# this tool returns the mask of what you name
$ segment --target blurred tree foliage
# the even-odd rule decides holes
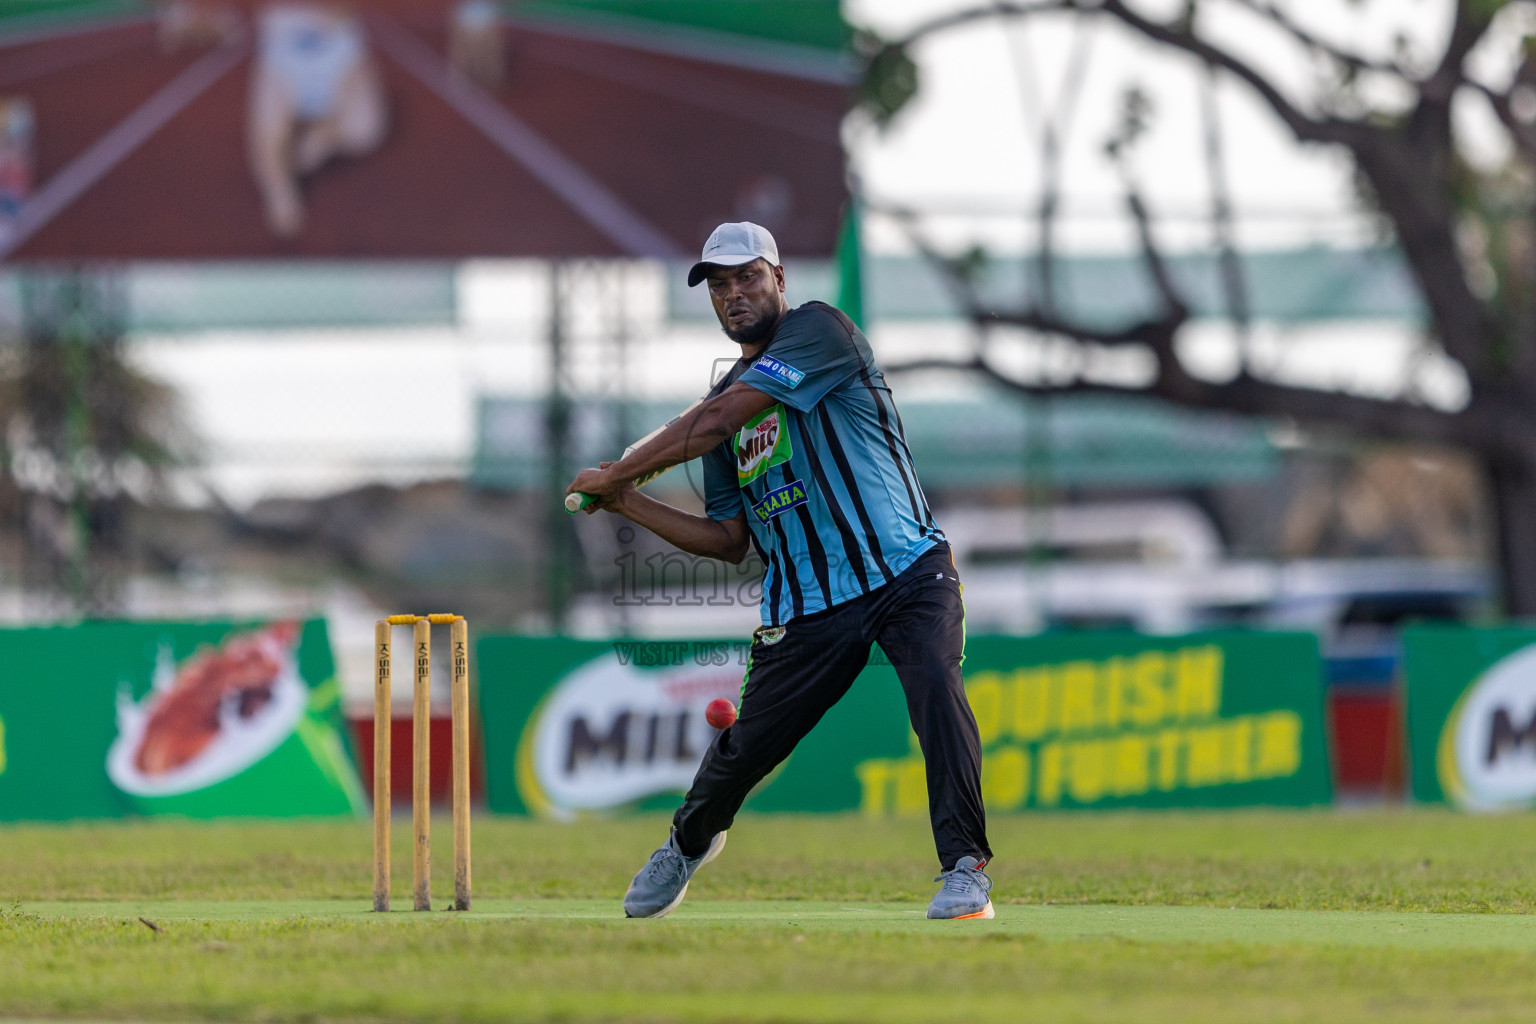
[[[121,590],[132,553],[131,520],[135,508],[162,497],[168,470],[191,459],[195,446],[177,414],[174,392],[130,365],[123,335],[123,298],[118,281],[110,274],[67,269],[28,271],[21,279],[23,313],[19,329],[0,339],[0,516],[20,542],[16,553],[24,592],[42,613],[104,615],[120,612]]]
[[[1431,403],[1411,388],[1390,399],[1302,387],[1277,380],[1243,356],[1236,376],[1223,382],[1196,376],[1182,363],[1174,344],[1189,319],[1188,306],[1164,265],[1138,184],[1124,166],[1125,155],[1147,128],[1148,106],[1134,88],[1127,93],[1119,132],[1104,151],[1122,170],[1127,206],[1158,301],[1145,318],[1114,330],[1093,329],[1058,314],[1046,284],[1026,308],[1002,309],[984,304],[956,273],[956,293],[970,295],[969,314],[980,327],[1008,324],[1088,346],[1135,347],[1151,355],[1155,369],[1146,385],[1130,386],[1083,378],[1044,384],[1008,374],[996,346],[980,345],[968,362],[924,361],[921,365],[960,365],[1024,392],[1133,391],[1192,406],[1291,418],[1301,424],[1343,427],[1361,436],[1453,445],[1476,456],[1493,499],[1506,611],[1536,616],[1536,5],[1526,0],[1448,0],[1418,4],[1417,24],[1437,27],[1415,43],[1405,38],[1339,43],[1307,28],[1306,16],[1324,3],[1284,5],[1263,0],[1189,0],[1172,16],[1141,0],[999,0],[943,15],[893,40],[863,34],[866,74],[860,96],[873,121],[887,125],[920,87],[911,48],[926,38],[975,22],[1056,17],[1116,27],[1188,59],[1206,72],[1205,89],[1232,82],[1258,98],[1300,144],[1329,147],[1350,159],[1362,197],[1401,251],[1424,299],[1430,322],[1421,358],[1450,358],[1465,373],[1471,399],[1460,409]],[[1207,155],[1213,183],[1212,216],[1222,246],[1229,311],[1244,333],[1247,319],[1219,166],[1221,127],[1208,94]],[[1504,134],[1502,160],[1473,159],[1467,113],[1483,115]],[[1268,74],[1252,56],[1266,49],[1294,54],[1312,81],[1306,90]],[[1269,38],[1237,45],[1212,28],[1219,7],[1262,25]],[[1041,237],[1049,241],[1054,194],[1041,201]],[[1046,132],[1043,146],[1053,160],[1054,135]],[[1054,169],[1047,166],[1047,187],[1055,188]],[[1327,0],[1347,6],[1364,0]]]

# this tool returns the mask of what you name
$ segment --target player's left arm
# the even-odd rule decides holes
[[[567,493],[578,491],[595,496],[599,503],[608,501],[630,482],[701,456],[738,431],[752,418],[776,404],[778,400],[756,388],[737,383],[719,395],[700,404],[635,451],[604,468],[583,469],[568,488]]]

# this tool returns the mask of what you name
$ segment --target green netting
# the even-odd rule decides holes
[[[276,330],[365,327],[446,326],[456,323],[457,311],[454,265],[444,262],[387,261],[367,262],[264,262],[215,261],[200,263],[151,262],[119,267],[108,277],[124,298],[124,326],[132,333],[195,333],[224,330]],[[19,317],[26,269],[0,269],[0,324]]]
[[[1341,249],[1313,247],[1290,250],[1247,252],[1240,257],[1252,319],[1284,325],[1360,320],[1422,323],[1424,306],[1400,252],[1392,247]],[[1158,314],[1162,304],[1138,255],[1057,257],[1055,307],[1068,317],[1089,327],[1112,329]],[[871,321],[953,319],[962,313],[943,274],[921,256],[865,256],[862,264],[863,308]],[[982,305],[999,310],[1026,309],[1039,304],[1037,265],[1033,259],[1010,256],[991,259],[979,270],[975,282]],[[1229,315],[1217,256],[1209,252],[1171,255],[1167,260],[1169,270],[1194,317],[1223,318]],[[826,260],[790,260],[785,265],[792,304],[814,299],[837,301],[837,264]],[[713,322],[713,313],[702,290],[686,288],[686,263],[668,270],[669,314],[675,320]]]
[[[1215,412],[1187,410],[1151,398],[1081,395],[1031,399],[993,392],[972,400],[901,401],[902,420],[925,488],[971,490],[1036,484],[1089,490],[1134,487],[1193,487],[1264,481],[1278,471],[1281,462],[1265,420]],[[480,403],[471,478],[477,486],[516,490],[540,487],[545,474],[544,405],[534,397],[484,397]],[[577,465],[594,465],[676,414],[682,402],[639,401],[622,410],[610,400],[584,400],[574,408],[572,427]],[[698,486],[700,471],[691,466],[675,470],[656,485],[660,489]]]

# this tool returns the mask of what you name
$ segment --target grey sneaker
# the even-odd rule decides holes
[[[660,918],[671,912],[683,900],[690,879],[698,869],[717,857],[726,842],[726,832],[722,831],[713,838],[707,850],[697,857],[687,857],[678,849],[674,832],[665,844],[656,851],[633,879],[623,899],[626,918]]]
[[[961,857],[953,869],[941,873],[935,880],[944,883],[929,905],[926,916],[930,919],[990,919],[994,917],[994,909],[989,897],[992,880],[980,870],[984,863],[972,857]]]

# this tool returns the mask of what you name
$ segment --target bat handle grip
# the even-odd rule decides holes
[[[596,500],[595,496],[581,492],[573,492],[566,495],[564,501],[564,507],[568,513],[574,514],[584,509]]]

